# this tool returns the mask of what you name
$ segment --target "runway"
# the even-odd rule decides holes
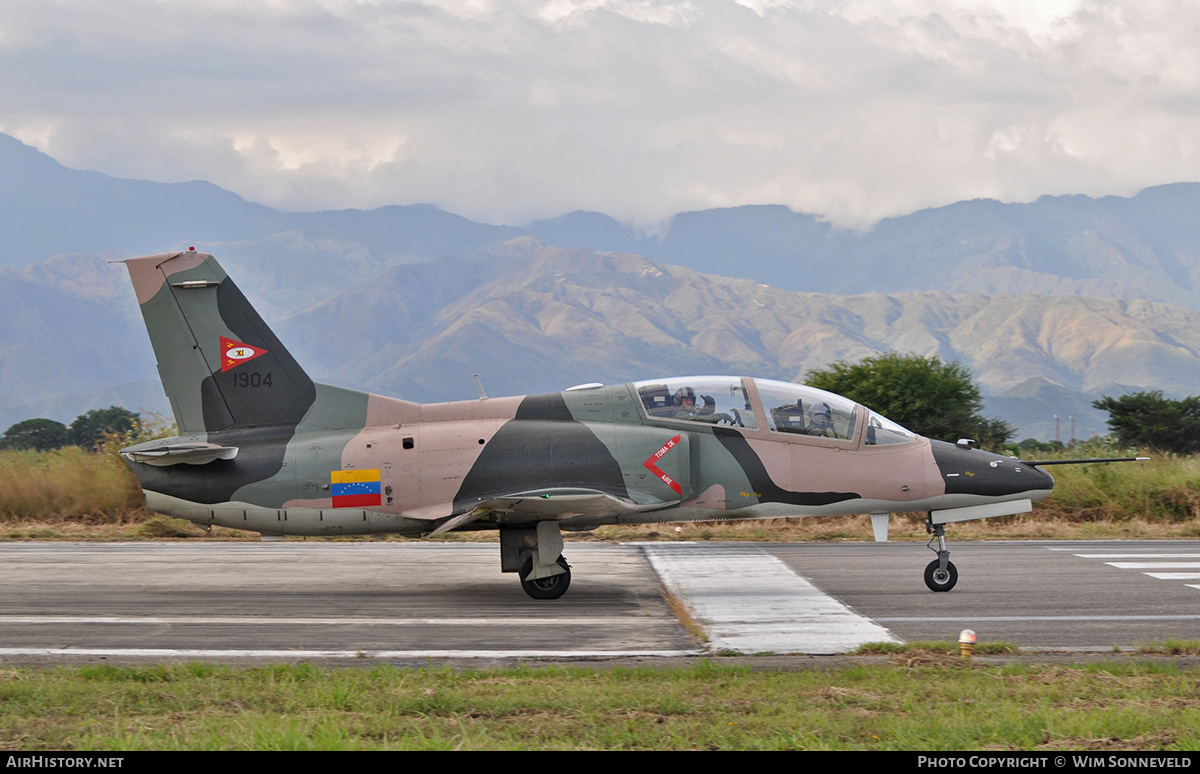
[[[974,628],[982,641],[1007,641],[1026,649],[1102,651],[1173,639],[1200,639],[1200,541],[1002,542],[951,544],[960,579],[955,591],[932,594],[920,576],[932,554],[919,544],[568,543],[565,553],[573,568],[572,587],[560,601],[534,601],[524,595],[514,574],[501,574],[496,544],[378,542],[342,543],[288,541],[272,543],[0,543],[0,662],[55,663],[114,660],[157,661],[202,659],[238,663],[266,660],[361,659],[410,663],[447,658],[489,661],[519,659],[668,658],[718,653],[842,653],[862,642],[955,639],[962,628]]]

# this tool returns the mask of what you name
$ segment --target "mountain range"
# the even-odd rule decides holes
[[[215,254],[318,379],[425,401],[474,397],[473,373],[480,373],[491,395],[556,390],[571,384],[693,372],[739,372],[798,380],[811,369],[891,349],[960,360],[973,369],[992,411],[1021,425],[1021,436],[1053,437],[1054,414],[1074,417],[1079,438],[1104,430],[1104,414],[1089,407],[1094,396],[1155,388],[1175,396],[1193,394],[1200,370],[1198,184],[1177,184],[1148,189],[1131,198],[1045,197],[1033,203],[965,202],[883,221],[867,232],[839,231],[813,216],[771,205],[679,213],[654,234],[641,233],[600,214],[579,212],[518,227],[476,223],[429,205],[291,214],[251,203],[206,182],[168,184],[126,180],[66,168],[30,147],[0,134],[0,324],[0,426],[40,414],[67,421],[82,410],[112,403],[161,411],[166,406],[123,268],[105,261],[192,245]]]

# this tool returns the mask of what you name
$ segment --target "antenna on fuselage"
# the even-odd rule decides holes
[[[479,393],[479,397],[482,401],[488,398],[485,392],[479,376],[477,373],[476,374],[472,374]]]

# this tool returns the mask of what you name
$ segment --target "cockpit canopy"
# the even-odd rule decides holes
[[[814,437],[854,441],[860,424],[867,426],[863,443],[870,445],[904,444],[916,440],[917,436],[894,422],[839,395],[804,385],[773,380],[723,376],[696,376],[642,381],[633,383],[649,418],[700,422]]]

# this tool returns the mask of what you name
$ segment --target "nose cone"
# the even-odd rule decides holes
[[[962,494],[998,497],[1021,495],[1035,501],[1044,497],[1052,491],[1054,484],[1053,476],[1039,468],[1031,466],[1016,459],[938,441],[931,441],[934,459],[945,482],[947,494]]]

